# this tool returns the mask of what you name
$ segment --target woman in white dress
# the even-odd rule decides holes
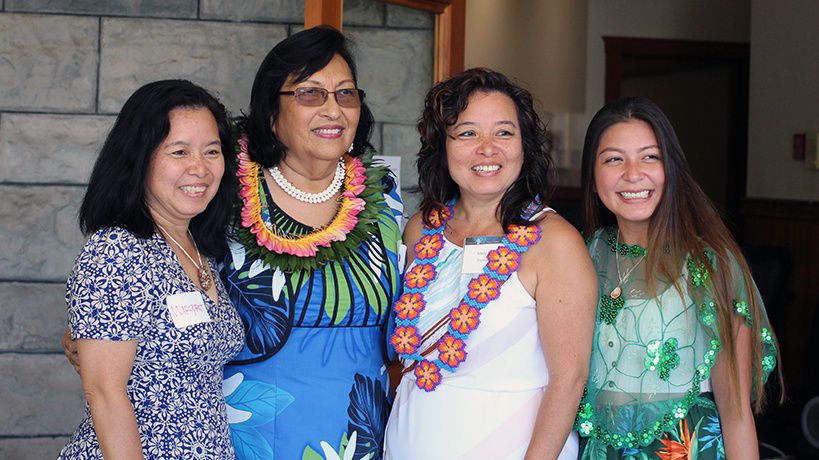
[[[579,232],[546,205],[550,161],[547,130],[533,109],[531,95],[501,74],[487,69],[471,69],[435,86],[428,95],[419,128],[422,145],[418,158],[421,210],[409,221],[403,238],[409,249],[403,294],[395,304],[395,329],[389,340],[399,356],[403,370],[385,436],[385,459],[574,459],[577,455],[577,435],[571,430],[587,374],[596,305],[596,275]]]

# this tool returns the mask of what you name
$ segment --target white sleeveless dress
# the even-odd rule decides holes
[[[442,370],[443,380],[433,392],[427,392],[417,387],[413,372],[406,373],[401,380],[388,422],[385,437],[385,460],[490,460],[523,459],[528,446],[543,393],[548,382],[548,372],[538,332],[535,302],[519,281],[516,273],[501,288],[500,296],[482,309],[479,327],[466,340],[467,357],[454,374]],[[427,306],[420,316],[419,329],[423,334],[459,302],[466,292],[468,283],[474,275],[461,274],[463,249],[447,240],[437,264],[438,275],[426,292]],[[576,459],[578,451],[578,434],[572,430],[559,456],[560,460]],[[420,348],[425,349],[446,331],[445,327]],[[438,355],[435,350],[430,359]]]

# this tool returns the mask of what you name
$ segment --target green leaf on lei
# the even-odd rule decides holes
[[[303,270],[312,270],[323,265],[328,261],[339,260],[350,255],[369,234],[374,230],[373,225],[377,222],[379,214],[386,206],[383,200],[383,193],[385,188],[381,181],[388,173],[388,168],[382,165],[376,166],[372,163],[373,149],[368,149],[359,157],[366,171],[365,190],[358,196],[365,201],[365,208],[357,215],[358,221],[354,229],[347,234],[345,240],[332,242],[329,247],[319,247],[316,255],[312,257],[300,257],[289,254],[278,254],[258,245],[255,235],[242,225],[237,226],[237,236],[247,249],[247,256],[261,259],[270,267],[277,267],[288,273]],[[241,223],[241,217],[237,214],[236,221]],[[237,212],[241,212],[241,206],[237,206]]]

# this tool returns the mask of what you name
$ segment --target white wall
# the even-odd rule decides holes
[[[465,67],[487,66],[502,72],[518,81],[531,91],[541,105],[540,109],[547,112],[577,112],[583,110],[584,100],[585,48],[587,8],[585,1],[571,0],[518,0],[510,1],[488,0],[468,0],[466,10]]]
[[[536,109],[554,133],[553,156],[559,169],[558,180],[561,185],[578,185],[576,170],[579,165],[580,145],[571,142],[570,131],[577,128],[573,123],[584,110],[585,98],[587,2],[582,0],[468,0],[466,9],[465,68],[484,66],[500,71],[516,80],[533,94]]]
[[[790,0],[783,2],[768,0],[589,0],[585,1],[543,0],[539,6],[531,6],[538,0],[515,0],[516,8],[510,8],[510,2],[494,0],[468,0],[467,5],[466,66],[489,65],[516,77],[526,84],[543,103],[543,110],[553,113],[553,125],[567,139],[565,152],[556,152],[563,185],[576,185],[579,152],[587,123],[604,102],[605,55],[602,36],[610,36],[751,43],[747,196],[759,198],[819,200],[819,172],[805,169],[802,163],[790,160],[793,133],[819,132],[819,0]],[[579,66],[575,60],[584,53],[585,65]],[[578,39],[576,32],[585,29],[585,38]],[[584,41],[585,51],[577,49],[577,44]],[[577,16],[586,8],[586,20]]]
[[[751,51],[749,101],[749,131],[747,193],[750,197],[819,201],[819,171],[805,169],[802,163],[791,159],[791,146],[793,133],[819,131],[819,2],[815,0],[789,0],[785,3],[767,0],[751,0]]]

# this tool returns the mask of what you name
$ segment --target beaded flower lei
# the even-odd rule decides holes
[[[419,316],[426,306],[425,291],[437,276],[436,263],[445,243],[443,236],[445,225],[453,213],[453,203],[446,208],[430,213],[431,226],[424,225],[422,238],[414,247],[416,258],[419,262],[404,276],[404,293],[394,305],[397,326],[391,338],[391,344],[402,359],[418,362],[413,371],[417,386],[426,391],[433,391],[442,380],[441,368],[451,373],[467,358],[465,342],[469,334],[479,326],[481,310],[500,295],[500,288],[519,267],[521,256],[540,239],[540,228],[536,225],[524,226],[512,225],[498,248],[489,252],[482,272],[469,280],[467,293],[456,307],[452,308],[448,314],[449,321],[447,331],[436,343],[438,358],[431,360],[424,358],[419,349],[421,338],[418,329]]]
[[[383,190],[381,180],[386,174],[386,168],[369,165],[357,157],[345,155],[345,179],[337,213],[329,224],[305,235],[293,235],[284,233],[272,223],[269,207],[261,190],[263,178],[258,164],[251,160],[247,150],[248,140],[243,135],[238,141],[238,174],[242,204],[240,216],[241,227],[237,231],[238,237],[249,251],[259,256],[270,266],[278,267],[287,272],[315,268],[327,261],[345,257],[356,248],[367,235],[369,225],[375,222],[382,205],[376,201]],[[371,153],[364,155],[369,158]]]

